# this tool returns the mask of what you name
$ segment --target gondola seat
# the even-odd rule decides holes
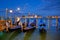
[[[31,26],[36,26],[36,22],[35,24],[34,22],[29,25]]]

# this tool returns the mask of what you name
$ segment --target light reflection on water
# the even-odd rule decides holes
[[[0,40],[59,40],[60,38],[59,39],[60,35],[60,30],[57,31],[56,28],[56,26],[52,26],[51,24],[51,28],[50,26],[48,30],[48,23],[46,19],[46,22],[45,22],[47,26],[46,25],[47,31],[47,33],[42,33],[42,35],[39,31],[39,26],[37,29],[28,31],[29,32],[23,32],[15,31],[7,33],[3,32],[0,32]],[[52,20],[52,24],[56,25],[54,24],[56,24],[56,20],[53,22]],[[41,22],[38,22],[38,26],[39,24]]]
[[[34,29],[36,30],[32,30],[25,32],[21,32],[15,31],[7,33],[3,33],[2,37],[0,34],[0,40],[55,40],[60,39],[59,36],[60,38],[60,31],[52,31],[50,30],[46,32],[48,33],[40,33],[38,29]]]

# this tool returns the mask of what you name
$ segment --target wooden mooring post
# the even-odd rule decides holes
[[[56,16],[56,30],[58,30],[58,16]]]
[[[51,18],[52,17],[48,16],[48,30],[50,28],[51,24]]]

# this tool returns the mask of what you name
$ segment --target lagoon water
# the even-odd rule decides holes
[[[60,40],[60,30],[57,30],[56,25],[56,20],[54,18],[51,22],[51,26],[49,28],[48,25],[48,19],[47,21],[46,19],[42,21],[46,24],[46,27],[43,28],[46,28],[47,32],[46,33],[42,33],[42,35],[39,31],[40,26],[38,26],[39,27],[34,30],[32,30],[25,32],[21,32],[17,30],[16,31],[5,33],[7,32],[0,32],[0,40]],[[38,21],[38,25],[40,24],[40,21]],[[32,22],[31,20],[30,22]]]
[[[38,29],[34,29],[36,30],[31,30],[27,32],[23,32],[15,31],[7,33],[1,32],[0,33],[0,40],[60,40],[60,30],[56,31],[57,30],[48,30],[47,33],[43,33],[41,34]]]

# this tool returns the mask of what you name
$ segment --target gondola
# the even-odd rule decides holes
[[[39,29],[40,33],[46,33],[48,31],[44,28],[46,25],[44,23],[39,25],[41,28]]]
[[[46,25],[42,19],[40,21],[41,24],[39,26],[41,27],[39,29],[40,33],[46,33],[48,31],[45,29]]]
[[[19,21],[17,22],[15,22],[17,23],[13,25],[10,21],[10,24],[7,20],[7,24],[9,25],[7,25],[9,33],[11,30],[11,32],[17,30],[21,30],[21,25],[19,25]]]
[[[23,26],[23,32],[29,31],[30,30],[34,30],[36,28],[34,26],[36,25],[31,25],[34,23],[31,23],[28,27],[28,23],[24,24],[26,23],[23,23],[24,28]]]
[[[32,26],[33,26],[33,27],[37,25],[35,24],[37,23],[33,22],[29,25]]]
[[[34,30],[35,28],[36,27],[29,26],[25,28],[24,27],[23,32],[25,32],[30,30]]]
[[[38,30],[41,32],[39,33],[46,33],[47,32],[46,29],[42,28]]]
[[[21,26],[16,26],[12,28],[8,28],[8,29],[10,32],[18,30],[22,31],[21,30]]]

